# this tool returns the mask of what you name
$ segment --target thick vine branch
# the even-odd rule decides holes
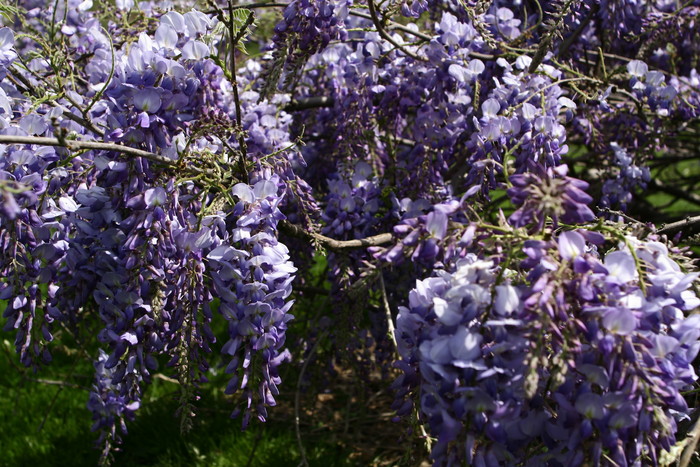
[[[700,216],[695,216],[693,217],[689,217],[683,220],[667,224],[657,230],[657,234],[674,234],[683,230],[694,231],[700,228]]]
[[[306,238],[315,240],[325,247],[332,250],[337,250],[363,248],[382,245],[390,242],[394,236],[390,233],[384,233],[362,239],[344,240],[338,240],[316,233],[310,232],[299,226],[283,220],[280,224],[280,229],[284,232],[292,236],[299,238]]]
[[[115,143],[59,139],[55,138],[30,136],[0,135],[0,144],[31,144],[45,146],[63,147],[72,150],[100,150],[116,152],[143,158],[173,167],[179,167],[178,162],[165,156],[139,149]],[[208,170],[190,166],[186,169],[197,173],[208,174]]]

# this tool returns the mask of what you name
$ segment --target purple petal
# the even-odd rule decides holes
[[[633,312],[625,308],[608,308],[602,319],[603,326],[612,333],[620,335],[628,335],[637,327],[637,320]]]
[[[161,106],[160,94],[155,89],[147,88],[136,92],[133,99],[134,104],[136,108],[142,111],[153,113],[157,112]]]
[[[160,206],[164,205],[167,201],[167,194],[165,190],[161,187],[157,187],[146,190],[144,195],[144,199],[148,207]]]
[[[584,253],[585,249],[585,241],[582,235],[575,231],[567,231],[560,234],[558,240],[558,247],[560,255],[563,259],[570,260]]]

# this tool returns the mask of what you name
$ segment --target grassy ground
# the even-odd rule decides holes
[[[299,466],[302,460],[294,423],[296,390],[300,370],[299,361],[285,366],[278,407],[270,409],[270,420],[263,424],[254,420],[248,430],[240,431],[240,420],[229,418],[234,403],[223,392],[227,380],[217,356],[212,356],[211,382],[202,386],[193,429],[185,434],[180,434],[179,419],[175,417],[179,386],[170,379],[167,367],[157,374],[147,389],[135,420],[128,424],[129,432],[113,460],[116,466]],[[93,380],[93,366],[64,335],[63,345],[58,332],[57,342],[52,343],[54,361],[37,373],[20,366],[13,344],[14,335],[0,330],[0,467],[96,466],[100,454],[94,445],[96,434],[90,431],[91,415],[85,406]],[[360,383],[353,372],[336,368],[331,382],[322,368],[312,363],[307,369],[310,388],[299,393],[299,429],[309,466],[347,466],[420,465],[425,455],[417,441],[398,443],[406,425],[392,423],[392,395],[388,383],[375,374],[371,384]],[[225,326],[219,322],[218,330],[225,333]],[[86,354],[96,354],[96,349],[87,349]]]
[[[362,380],[351,369],[334,366],[331,372],[326,363],[329,355],[338,355],[330,347],[330,340],[322,337],[305,372],[301,391],[296,390],[302,366],[296,336],[308,336],[320,316],[333,314],[327,295],[322,292],[298,297],[287,344],[295,353],[295,361],[283,367],[278,406],[269,409],[269,421],[263,424],[253,420],[246,431],[242,431],[240,419],[229,418],[235,404],[224,392],[228,377],[222,369],[226,363],[217,352],[210,356],[209,382],[201,387],[193,430],[180,434],[180,420],[175,415],[180,386],[170,378],[172,371],[161,362],[161,368],[147,388],[135,420],[127,424],[129,431],[114,459],[115,466],[188,466],[295,467],[303,464],[295,426],[295,403],[298,399],[299,433],[309,467],[355,466],[420,465],[427,456],[420,441],[410,436],[401,441],[407,425],[391,422],[393,394],[389,386],[395,375],[386,380],[376,373],[368,380]],[[98,344],[91,330],[78,337],[87,347],[78,346],[68,333],[59,330],[51,346],[53,361],[37,373],[20,365],[14,346],[14,333],[0,331],[0,467],[97,466],[100,453],[95,447],[96,433],[91,431],[91,415],[86,406],[95,373],[90,356],[97,355]],[[318,256],[311,269],[318,290],[327,290],[325,261]],[[227,338],[227,325],[222,317],[215,313],[213,328],[220,346]],[[0,300],[0,315],[6,305]],[[88,329],[98,325],[86,323]]]
[[[194,429],[182,436],[179,431],[179,420],[175,418],[177,385],[158,377],[147,391],[136,420],[129,424],[129,434],[124,439],[122,450],[115,455],[115,465],[142,466],[298,466],[301,460],[293,422],[293,393],[281,394],[282,406],[271,410],[271,420],[265,424],[255,423],[245,432],[240,431],[240,421],[229,419],[231,405],[218,385],[204,386]],[[93,447],[95,434],[90,431],[90,414],[86,407],[91,368],[84,362],[74,368],[70,358],[58,352],[51,366],[36,374],[17,367],[16,357],[7,333],[3,333],[2,352],[0,359],[0,441],[2,448],[0,466],[95,466],[100,452]],[[348,395],[345,386],[335,394],[303,395],[301,399],[301,432],[309,466],[342,466],[384,464],[381,458],[399,458],[391,450],[398,439],[401,430],[388,424],[390,415],[373,414],[372,408],[360,407],[359,400]],[[390,429],[375,439],[366,439],[377,433],[377,422]],[[382,438],[388,443],[382,452]],[[294,381],[289,380],[287,385],[294,387]],[[370,431],[362,433],[369,425]]]

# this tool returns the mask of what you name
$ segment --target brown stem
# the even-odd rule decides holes
[[[689,217],[683,220],[667,224],[662,227],[655,232],[661,234],[673,234],[685,230],[693,231],[697,229],[700,224],[700,216],[696,216],[692,217]]]
[[[400,50],[406,55],[418,61],[425,61],[421,57],[407,50],[400,44],[393,39],[384,29],[378,17],[376,9],[373,0],[368,0],[367,2],[369,11],[370,13],[371,19],[380,36],[386,40]]]
[[[241,106],[239,94],[236,67],[235,54],[237,38],[234,35],[234,29],[233,6],[231,0],[228,1],[229,15],[229,29],[231,44],[230,58],[231,62],[230,76],[233,93],[236,116],[237,129],[239,133],[238,141],[241,154],[240,159],[241,171],[247,182],[247,171],[246,167],[247,147],[243,130],[242,123]],[[241,29],[242,32],[247,28],[251,19],[252,14]]]
[[[281,231],[298,238],[303,238],[314,239],[327,248],[333,250],[353,249],[370,247],[371,246],[377,246],[389,243],[394,236],[390,233],[384,233],[373,236],[360,239],[347,240],[343,241],[334,239],[323,235],[308,231],[299,226],[283,220],[280,224]]]
[[[288,112],[304,110],[315,108],[328,107],[332,107],[334,104],[334,99],[329,97],[319,96],[311,97],[297,99],[285,105],[284,110]]]
[[[89,141],[69,140],[45,137],[5,135],[0,135],[0,144],[33,144],[43,146],[65,147],[70,150],[98,150],[111,151],[144,158],[149,160],[167,165],[171,167],[179,167],[177,161],[169,158],[165,156],[115,143]],[[195,167],[187,167],[187,170],[197,173],[204,174],[209,174],[207,170]]]

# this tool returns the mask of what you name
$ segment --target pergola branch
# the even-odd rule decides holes
[[[331,250],[338,250],[364,248],[386,244],[392,240],[393,236],[391,233],[384,233],[373,236],[360,239],[346,240],[338,240],[323,235],[308,231],[299,226],[283,220],[280,224],[280,230],[292,236],[299,238],[306,238],[315,240],[325,247]]]

